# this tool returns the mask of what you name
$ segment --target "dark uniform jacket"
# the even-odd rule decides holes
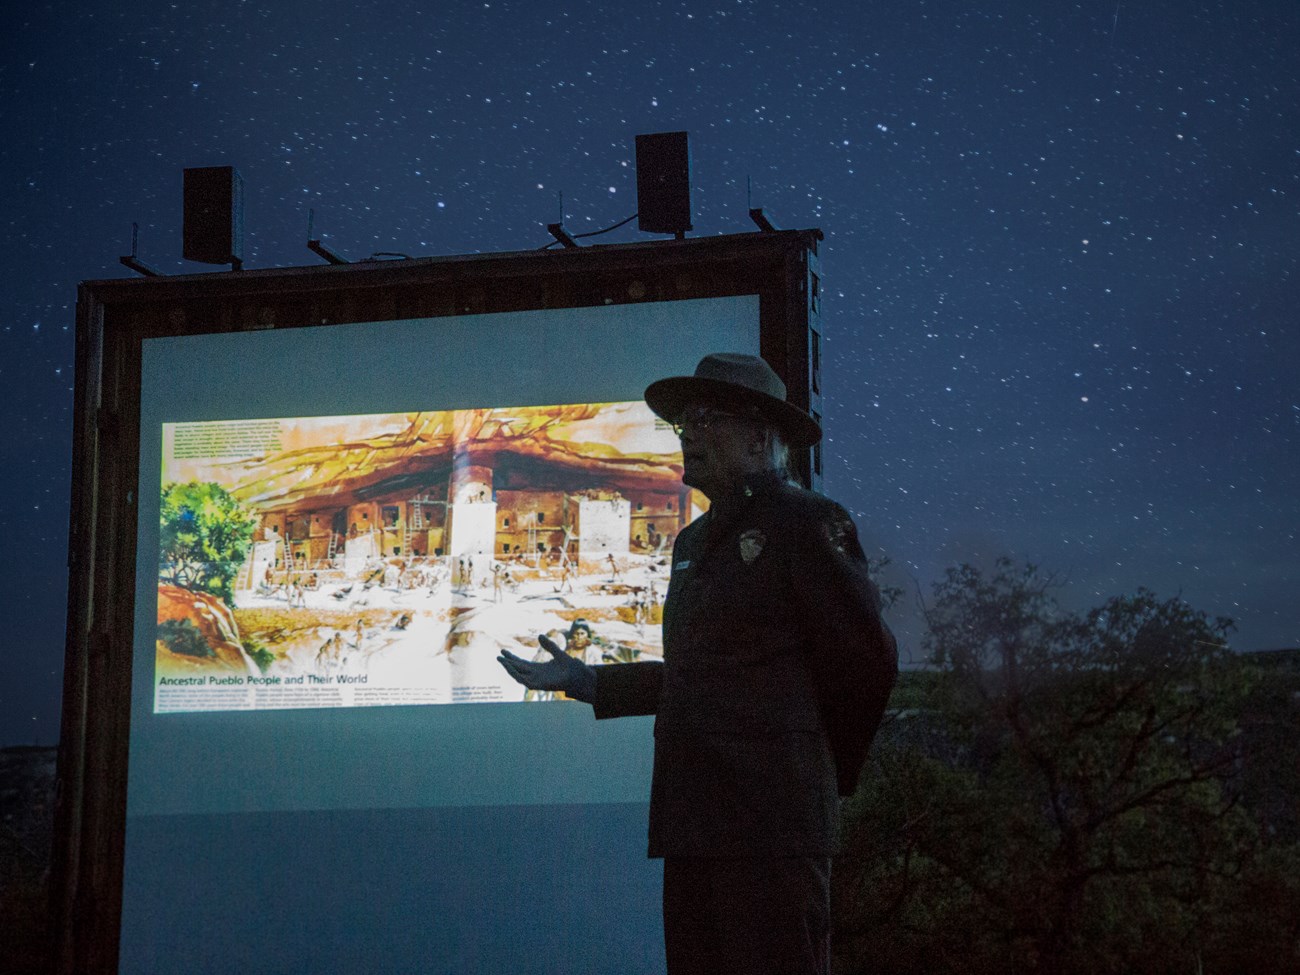
[[[663,618],[664,661],[597,667],[596,717],[656,714],[649,843],[651,857],[825,856],[835,851],[840,796],[852,793],[897,674],[897,645],[881,618],[879,601],[852,520],[839,504],[770,475],[750,481],[736,497],[715,500],[709,512],[683,530],[676,541]]]

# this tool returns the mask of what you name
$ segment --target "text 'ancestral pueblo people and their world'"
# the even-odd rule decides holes
[[[659,627],[674,536],[708,506],[703,496],[681,485],[681,448],[672,430],[639,401],[374,415],[163,424],[155,712],[548,700],[560,695],[524,690],[495,663],[500,649],[535,658],[541,632],[592,665],[660,657]]]

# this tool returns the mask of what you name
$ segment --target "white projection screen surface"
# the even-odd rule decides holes
[[[687,375],[708,351],[759,352],[759,297],[748,296],[145,339],[142,352],[138,553],[120,963],[121,973],[350,972],[662,972],[659,864],[644,857],[653,719],[595,722],[588,706],[512,687],[494,660],[499,648],[536,653],[536,633],[575,634],[589,663],[649,658],[659,653],[658,612],[667,583],[666,553],[676,532],[699,513],[697,499],[672,478],[676,438],[639,401],[645,386],[664,375]]]

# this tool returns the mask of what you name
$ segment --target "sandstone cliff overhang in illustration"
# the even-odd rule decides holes
[[[334,507],[414,493],[427,487],[453,482],[458,471],[474,468],[491,470],[493,488],[506,490],[605,491],[675,493],[682,490],[679,446],[671,428],[657,421],[642,402],[503,408],[267,421],[277,425],[265,451],[254,456],[175,457],[167,467],[170,480],[220,481],[243,503],[265,513],[298,509],[325,501]]]

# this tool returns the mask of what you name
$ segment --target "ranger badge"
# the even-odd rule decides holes
[[[739,540],[741,558],[747,564],[752,563],[760,554],[767,540],[764,532],[759,529],[749,529],[742,533]]]

